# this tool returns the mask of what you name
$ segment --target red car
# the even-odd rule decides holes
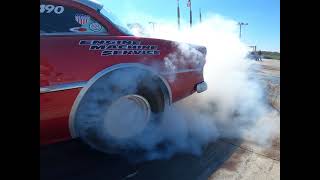
[[[180,47],[181,43],[158,39],[137,37],[130,34],[108,10],[104,9],[101,4],[88,0],[40,0],[40,129],[40,144],[48,144],[80,137],[96,147],[100,142],[98,134],[108,129],[119,137],[128,137],[141,131],[143,127],[135,128],[135,114],[129,110],[135,109],[140,113],[139,123],[147,123],[154,115],[161,114],[167,106],[196,92],[202,92],[206,90],[207,86],[203,78],[203,69],[205,62],[206,48],[202,46],[188,45],[189,50],[197,52],[196,55],[183,52]],[[133,128],[120,129],[118,125],[111,124],[121,122],[122,119],[130,119]],[[99,110],[92,106],[95,102]],[[91,112],[85,112],[88,108]],[[128,129],[134,129],[130,133]],[[124,105],[128,105],[125,110]],[[92,124],[87,126],[83,124]]]

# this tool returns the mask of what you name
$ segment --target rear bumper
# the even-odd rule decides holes
[[[196,85],[196,89],[197,93],[201,93],[207,90],[207,83],[204,81]]]

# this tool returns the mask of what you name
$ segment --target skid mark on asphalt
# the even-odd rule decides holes
[[[238,147],[229,144],[222,141],[217,141],[207,146],[201,156],[195,156],[187,154],[178,154],[168,160],[159,160],[149,161],[137,164],[133,164],[129,162],[124,158],[120,156],[101,153],[94,150],[83,144],[78,140],[73,140],[73,141],[42,147],[40,149],[40,172],[41,180],[75,180],[96,179],[94,180],[106,179],[119,180],[123,179],[138,180],[147,180],[151,179],[156,180],[170,180],[183,179],[185,180],[206,179],[224,163],[233,153]]]

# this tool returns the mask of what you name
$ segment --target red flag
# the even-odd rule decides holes
[[[188,0],[187,5],[187,7],[191,7],[191,0]]]

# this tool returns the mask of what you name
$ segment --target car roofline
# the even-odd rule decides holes
[[[93,9],[97,11],[99,11],[103,8],[103,4],[94,0],[72,0],[74,1],[84,5]]]
[[[104,6],[103,4],[95,0],[71,0],[78,3],[79,3],[88,7],[95,10],[96,11],[100,13],[100,12]],[[131,36],[133,34],[129,34],[118,28],[117,28],[123,35],[127,35]],[[108,19],[109,22],[113,24],[113,26],[117,27],[117,25],[115,25],[107,16],[106,18],[103,14],[101,15],[105,17],[104,18]]]

